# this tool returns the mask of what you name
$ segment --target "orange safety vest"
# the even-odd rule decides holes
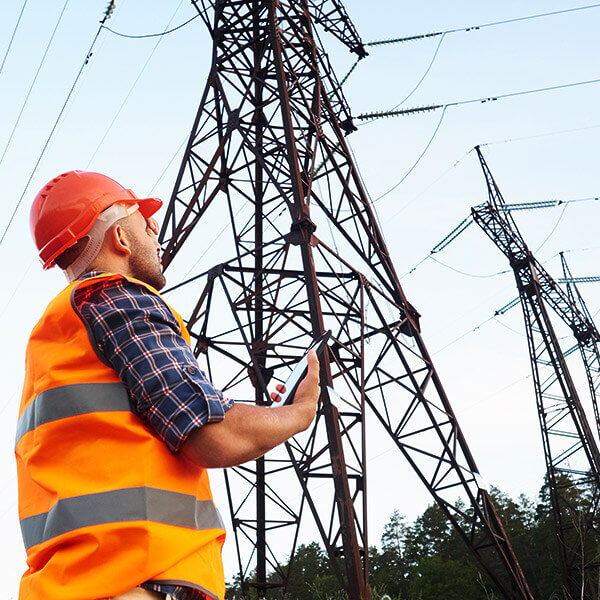
[[[25,380],[16,438],[20,522],[27,555],[28,568],[21,580],[19,600],[93,600],[112,597],[147,581],[193,587],[215,599],[224,597],[224,579],[221,550],[225,537],[224,525],[213,502],[207,471],[176,455],[131,411],[127,390],[114,369],[105,363],[72,303],[73,292],[102,278],[125,279],[122,275],[109,274],[74,282],[62,291],[51,303],[33,330],[27,347]],[[179,315],[173,311],[189,344],[190,337]],[[157,293],[152,287],[131,279]]]

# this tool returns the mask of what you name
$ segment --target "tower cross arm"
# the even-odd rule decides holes
[[[536,274],[541,294],[555,312],[572,330],[578,340],[584,335],[600,341],[600,335],[593,322],[580,308],[575,301],[554,279],[531,253],[518,230],[509,212],[503,209],[506,205],[492,176],[481,154],[480,158],[487,182],[489,198],[488,202],[472,208],[471,212],[474,220],[484,231],[509,260],[513,268],[518,267],[520,262],[525,260],[529,261]]]
[[[333,35],[348,47],[350,51],[356,54],[360,60],[368,55],[361,38],[340,0],[309,0],[308,2],[311,13],[312,19]]]

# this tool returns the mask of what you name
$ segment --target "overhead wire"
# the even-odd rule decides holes
[[[85,70],[66,110],[63,116],[64,119],[67,119],[73,107],[77,105],[77,100],[78,96],[85,87],[86,78],[94,71],[90,69],[91,70]],[[98,43],[94,50],[95,54],[100,54],[103,50],[107,41],[111,39],[110,36],[102,35],[100,38]],[[126,4],[128,0],[119,0],[119,4],[115,6],[113,13],[111,15],[111,20],[116,20]]]
[[[412,172],[420,162],[428,150],[437,135],[443,121],[447,108],[475,102],[487,102],[517,96],[550,91],[595,83],[600,82],[600,79],[586,81],[521,91],[481,99],[477,99],[454,102],[441,105],[432,105],[425,107],[419,107],[410,109],[385,111],[376,113],[368,113],[354,117],[357,119],[371,119],[367,122],[372,122],[378,118],[411,114],[423,112],[434,111],[442,108],[442,114],[434,132],[423,151],[404,176],[395,184],[383,194],[375,199],[373,203],[378,201],[387,196],[401,185]]]
[[[175,159],[178,155],[186,141],[189,139],[190,134],[186,132],[186,134],[179,145],[177,149],[170,159],[157,179],[150,190],[148,191],[147,196],[151,196],[158,185]]]
[[[456,28],[446,30],[413,35],[381,40],[377,40],[365,43],[364,46],[373,48],[385,45],[391,45],[427,39],[442,36],[442,40],[447,35],[455,33],[477,31],[486,28],[531,20],[596,8],[600,7],[600,3],[597,3],[589,5],[536,14],[527,16],[489,22],[479,25]],[[352,66],[341,82],[339,86],[343,85],[358,65],[359,59]],[[442,41],[440,41],[432,62],[434,61]],[[431,67],[430,66],[423,79]]]
[[[523,335],[522,333],[501,322],[497,317],[505,314],[513,308],[520,304],[520,297],[516,297],[495,311],[492,315],[458,336],[437,350],[433,352],[433,355],[438,354],[460,341],[469,335],[478,331],[486,324],[492,321],[494,321],[516,334]],[[557,256],[557,254],[549,259],[545,263]]]
[[[52,32],[30,86],[11,131],[1,156],[0,157],[0,165],[1,165],[6,155],[14,136],[22,117],[45,61],[57,31],[61,23],[64,14],[70,0],[65,0],[61,11]]]
[[[24,0],[24,1],[15,26],[10,39],[1,64],[0,65],[0,75],[4,68],[6,61],[11,49],[14,40],[25,10],[28,0]]]
[[[72,95],[84,69],[91,57],[93,50],[102,30],[102,26],[111,15],[114,10],[115,5],[115,1],[111,0],[105,11],[104,16],[81,65],[73,83],[46,140],[23,190],[0,239],[0,246],[1,246],[21,205],[27,191],[40,164]]]
[[[434,246],[426,256],[417,263],[408,271],[399,278],[402,279],[417,270],[426,260],[431,259],[445,267],[467,276],[473,277],[484,278],[493,277],[509,271],[503,271],[489,275],[480,275],[464,272],[440,261],[432,256],[443,250],[466,231],[466,230],[472,223],[472,216],[470,215],[464,219],[455,227],[439,242]],[[536,253],[541,249],[555,232],[563,217],[566,209],[570,204],[575,203],[591,201],[600,201],[600,197],[596,196],[589,196],[591,197],[578,198],[566,200],[557,200],[530,202],[507,204],[502,207],[503,212],[508,212],[552,208],[562,206],[563,208],[557,221],[548,235],[535,252]]]
[[[452,163],[444,172],[426,186],[422,191],[417,194],[397,211],[385,220],[385,224],[393,220],[406,209],[442,179],[457,167],[475,149],[471,148],[466,152],[457,160]],[[480,147],[491,145],[512,143],[550,136],[570,133],[584,131],[592,129],[599,128],[600,124],[594,124],[596,125],[552,131],[533,135],[514,138],[510,138],[479,144]]]
[[[401,184],[409,176],[419,163],[427,151],[429,147],[435,138],[444,118],[444,113],[443,112],[440,120],[434,132],[422,153],[421,154],[400,181],[391,189],[380,197],[373,201],[370,200],[372,205],[376,202],[390,193]],[[396,109],[413,95],[423,82],[430,71],[438,54],[440,47],[444,37],[442,36],[437,46],[434,54],[425,72],[411,92],[399,103],[392,110]],[[339,87],[342,86],[356,67],[359,61],[357,60],[350,70],[340,82]],[[326,163],[326,159],[316,168],[316,173],[318,173]],[[371,121],[359,124],[358,127],[369,124]]]
[[[163,39],[163,36],[160,36],[151,51],[133,83],[130,87],[125,97],[121,103],[91,156],[86,165],[86,170],[88,169],[105,141],[122,111],[134,90]],[[183,0],[180,1],[168,22],[165,28],[165,35],[168,30],[170,25],[183,3]]]
[[[508,330],[522,337],[526,337],[526,334],[523,333],[509,326],[501,321],[495,316],[491,317],[495,322],[503,327]]]
[[[405,98],[395,105],[391,110],[395,110],[406,102],[419,88],[424,81],[431,70],[438,55],[441,45],[445,38],[445,33],[441,38],[436,48],[432,58],[427,67],[425,71],[417,83]],[[345,81],[354,69],[355,65],[351,70],[346,76],[343,81]],[[370,120],[365,123],[358,124],[359,127],[369,124]],[[343,86],[343,83],[339,84]]]
[[[371,47],[394,44],[424,39],[461,32],[469,32],[491,27],[553,16],[600,7],[600,3],[597,3],[589,5],[559,10],[531,15],[527,16],[495,21],[473,26],[450,29],[444,31],[421,34],[404,37],[368,42],[363,45],[366,47]]]
[[[479,146],[482,147],[501,144],[511,143],[545,137],[588,130],[600,127],[600,124],[596,124],[589,126],[560,130],[520,137],[514,138],[508,138],[501,140],[493,141],[485,143],[480,143]]]
[[[483,326],[495,318],[491,316],[474,327],[465,332],[442,347],[432,352],[432,355],[436,355],[447,349],[466,337],[467,336],[479,330]]]
[[[386,223],[394,219],[401,213],[405,210],[412,204],[421,197],[432,187],[436,184],[459,165],[474,149],[472,148],[468,151],[457,160],[448,167],[445,171],[434,180],[430,183],[420,192],[387,219]]]
[[[431,136],[426,145],[416,160],[399,181],[384,193],[375,199],[371,201],[372,205],[384,198],[400,186],[410,175],[418,165],[425,155],[436,137],[440,129],[446,113],[446,109],[444,109],[438,122]]]
[[[141,39],[157,37],[162,37],[166,35],[170,34],[181,29],[202,15],[200,11],[199,13],[189,19],[183,23],[171,29],[156,33],[150,34],[143,34],[139,35],[125,34],[114,30],[106,26],[103,28],[120,37],[132,39]]]
[[[565,203],[561,212],[555,224],[547,236],[543,241],[536,249],[534,253],[537,254],[549,240],[555,232],[563,218],[568,205],[569,204]]]
[[[396,109],[407,101],[419,88],[431,70],[434,64],[439,52],[441,46],[446,34],[443,34],[440,39],[433,56],[427,68],[421,78],[405,98],[392,108]]]
[[[22,277],[13,289],[11,296],[0,312],[0,317],[4,314],[16,296],[25,281],[30,270],[34,263],[38,261],[34,258],[30,262]],[[86,76],[89,71],[84,71],[83,75],[80,79],[80,84],[71,98],[71,103],[67,109],[63,116],[67,116],[70,108],[73,104],[78,92],[81,88]],[[125,0],[121,0],[114,12],[114,17],[116,17],[125,4]],[[97,54],[102,48],[106,37],[101,38],[100,44],[96,50]]]
[[[482,279],[495,277],[499,275],[505,274],[510,272],[509,270],[505,270],[498,272],[490,274],[476,274],[470,273],[460,270],[445,263],[436,258],[432,255],[430,255],[431,260],[444,267],[462,275],[474,278],[480,278]]]
[[[372,198],[362,174],[360,167],[353,149],[351,145],[349,140],[346,140],[349,149],[352,156],[353,161],[358,173],[360,180],[367,195],[367,197],[372,207],[382,236],[385,242],[386,241],[385,236],[379,215],[377,210],[375,206],[374,207],[375,202]]]
[[[483,103],[492,102],[512,97],[541,93],[563,89],[587,85],[596,84],[600,82],[600,78],[594,79],[525,90],[465,100],[451,102],[443,104],[433,104],[420,107],[414,107],[406,109],[398,110],[379,111],[361,114],[352,118],[360,120],[369,120],[373,121],[380,118],[394,117],[434,111],[451,107],[465,105],[473,103]]]

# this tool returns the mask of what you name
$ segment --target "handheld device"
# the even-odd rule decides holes
[[[296,365],[287,379],[284,383],[286,391],[280,394],[280,400],[272,402],[271,407],[280,407],[291,403],[301,380],[305,377],[308,369],[308,364],[307,355],[310,350],[314,349],[318,357],[322,354],[325,347],[331,335],[331,330],[329,330],[312,342],[301,359]]]

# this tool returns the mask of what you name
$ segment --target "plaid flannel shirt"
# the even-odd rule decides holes
[[[91,332],[100,351],[128,388],[132,411],[147,423],[172,452],[177,452],[191,432],[205,424],[220,421],[233,403],[216,390],[199,367],[190,347],[182,336],[177,319],[161,298],[144,287],[128,280],[98,279],[97,283],[75,291],[73,304]],[[169,595],[176,600],[203,600],[206,596],[199,591],[185,587],[165,585],[147,582],[142,587]],[[101,272],[90,272],[81,278],[99,276]]]

